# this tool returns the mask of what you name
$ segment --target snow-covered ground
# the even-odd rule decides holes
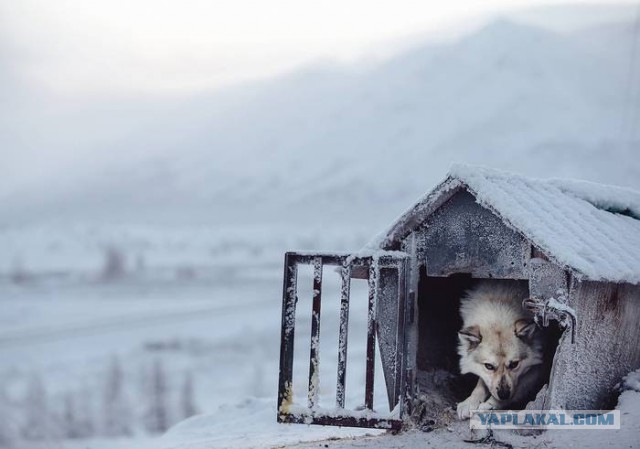
[[[275,420],[280,329],[282,254],[286,246],[305,248],[345,246],[356,249],[365,241],[360,231],[342,231],[332,243],[329,228],[320,238],[313,232],[296,234],[266,227],[257,231],[235,229],[236,241],[224,230],[197,233],[186,229],[154,233],[131,229],[93,229],[92,233],[38,228],[0,234],[6,243],[5,270],[0,272],[0,447],[4,441],[11,447],[48,447],[54,442],[62,447],[138,447],[148,442],[153,448],[157,434],[195,412],[206,414],[178,426],[171,434],[188,433],[192,438],[206,439],[210,447],[259,447],[267,438],[272,445],[334,437],[377,433],[371,431],[278,425]],[[334,401],[339,294],[337,273],[326,272],[321,351],[321,401]],[[351,318],[350,373],[347,403],[354,407],[363,403],[366,287],[354,282],[354,301]],[[300,271],[299,342],[296,353],[296,389],[299,400],[305,397],[310,326],[311,272]],[[107,423],[108,407],[115,407],[124,422]],[[158,393],[165,422],[157,428]],[[383,405],[383,389],[379,382],[377,400]],[[19,257],[19,269],[12,262]],[[145,245],[136,244],[144,236]],[[158,371],[163,379],[158,387]]]
[[[307,436],[316,437],[317,440],[295,442],[301,425],[287,425],[291,438],[286,438],[282,432],[278,432],[276,439],[271,435],[254,447],[283,446],[288,448],[305,449],[327,448],[338,449],[367,448],[396,448],[419,449],[430,447],[438,448],[442,447],[468,449],[475,447],[534,448],[560,449],[569,448],[599,449],[604,448],[627,448],[631,449],[640,447],[640,370],[628,375],[623,382],[617,408],[621,411],[621,430],[561,430],[549,431],[535,435],[521,435],[511,431],[496,431],[490,435],[484,431],[471,431],[468,427],[468,421],[454,422],[446,428],[425,432],[418,430],[410,430],[396,435],[388,433],[378,435],[353,437],[345,436],[320,439],[322,434],[310,426],[305,431]],[[181,424],[157,441],[157,448],[168,449],[205,449],[219,447],[223,427],[227,420],[218,420],[216,415],[204,417],[195,417]],[[248,443],[249,438],[244,437],[239,439],[243,446]],[[252,429],[245,435],[253,437],[256,433]],[[229,448],[238,441],[234,439],[229,440]],[[257,416],[261,415],[259,406],[254,408]]]
[[[104,251],[102,231],[97,230],[81,242],[54,229],[20,230],[23,277],[16,277],[11,262],[0,276],[0,447],[35,449],[54,447],[73,449],[87,448],[192,449],[287,447],[423,447],[427,446],[476,447],[462,440],[476,438],[462,422],[428,433],[412,431],[390,436],[383,431],[282,424],[275,423],[280,327],[282,245],[357,249],[366,238],[362,230],[342,230],[332,242],[330,229],[318,240],[311,234],[282,233],[266,227],[261,232],[235,232],[245,237],[221,253],[210,249],[230,236],[219,230],[206,233],[210,238],[194,238],[191,245],[181,244],[176,235],[190,236],[188,229],[164,233],[147,232],[145,251],[131,244],[133,229],[111,230],[108,248],[118,248],[121,267],[108,277],[113,261]],[[627,389],[620,398],[624,429],[618,432],[550,432],[535,438],[503,434],[495,436],[517,447],[610,447],[637,447],[640,440],[640,375],[626,381]],[[332,406],[335,396],[339,299],[337,272],[325,271],[321,340],[320,405]],[[366,285],[354,280],[350,321],[347,388],[347,407],[357,407],[363,403],[366,299]],[[295,401],[306,401],[312,282],[310,269],[300,271],[294,376]],[[381,377],[377,376],[375,405],[378,411],[386,411]],[[50,256],[75,252],[88,262],[64,265],[64,259]],[[266,235],[272,235],[271,244],[257,244]],[[3,256],[8,263],[17,256],[7,251]],[[142,253],[145,264],[136,263]]]

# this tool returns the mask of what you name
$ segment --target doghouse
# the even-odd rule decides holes
[[[548,380],[525,407],[535,409],[595,409],[611,406],[617,384],[624,375],[640,366],[640,193],[628,189],[579,181],[532,179],[480,167],[454,166],[446,179],[401,216],[391,227],[364,250],[351,254],[292,252],[285,254],[278,410],[278,421],[398,429],[411,419],[441,416],[467,393],[463,377],[457,374],[457,332],[460,328],[459,297],[479,278],[527,283],[530,297],[523,304],[535,313],[537,323],[548,332]],[[336,406],[330,409],[318,408],[318,347],[321,318],[322,276],[324,266],[333,266],[340,271],[342,284],[337,373]],[[353,278],[368,279],[368,314],[364,408],[348,411],[344,405],[350,283]],[[292,404],[293,349],[297,295],[297,266],[309,263],[313,268],[313,282],[308,401],[304,404]],[[374,362],[375,352],[379,351],[389,404],[388,413],[373,409]]]

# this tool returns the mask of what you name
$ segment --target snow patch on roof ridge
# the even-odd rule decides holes
[[[448,175],[449,177],[458,178],[466,183],[475,181],[496,179],[505,181],[511,179],[516,179],[525,180],[531,182],[537,182],[546,183],[550,181],[549,179],[531,177],[519,174],[485,166],[456,163],[451,165]],[[562,179],[558,179],[558,181],[565,181]]]
[[[630,188],[618,186],[601,184],[582,180],[564,179],[549,179],[547,182],[557,187],[564,193],[586,201],[595,207],[605,211],[629,216],[640,221],[640,192]]]
[[[640,192],[627,187],[598,183],[584,180],[560,178],[538,178],[521,175],[492,168],[462,164],[453,164],[448,175],[473,184],[482,179],[490,180],[490,178],[503,180],[520,178],[529,181],[543,183],[557,188],[563,193],[578,199],[586,201],[598,209],[608,212],[629,216],[640,220]]]

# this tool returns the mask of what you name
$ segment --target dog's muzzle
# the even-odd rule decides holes
[[[502,377],[499,385],[497,391],[498,398],[501,400],[506,400],[510,398],[511,394],[510,388],[509,387],[504,377]]]

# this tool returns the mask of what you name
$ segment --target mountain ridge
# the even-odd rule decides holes
[[[453,162],[475,163],[537,175],[585,177],[594,181],[613,182],[639,187],[640,164],[626,158],[637,148],[637,142],[626,142],[619,132],[625,105],[623,74],[629,65],[622,52],[611,55],[603,49],[584,43],[585,32],[562,34],[502,18],[453,43],[425,46],[408,50],[373,68],[355,72],[338,67],[308,69],[274,80],[247,87],[235,101],[233,95],[196,97],[145,118],[137,129],[131,118],[132,132],[103,145],[121,148],[108,163],[87,168],[84,173],[73,173],[62,192],[19,191],[1,201],[5,206],[0,220],[10,222],[12,217],[41,217],[64,212],[70,216],[103,220],[147,217],[162,220],[172,217],[215,222],[219,220],[305,220],[320,213],[328,221],[374,219],[396,213],[436,182]],[[623,46],[627,31],[613,32],[611,27],[627,28],[625,23],[607,27],[607,36]],[[148,148],[128,157],[128,148]]]

